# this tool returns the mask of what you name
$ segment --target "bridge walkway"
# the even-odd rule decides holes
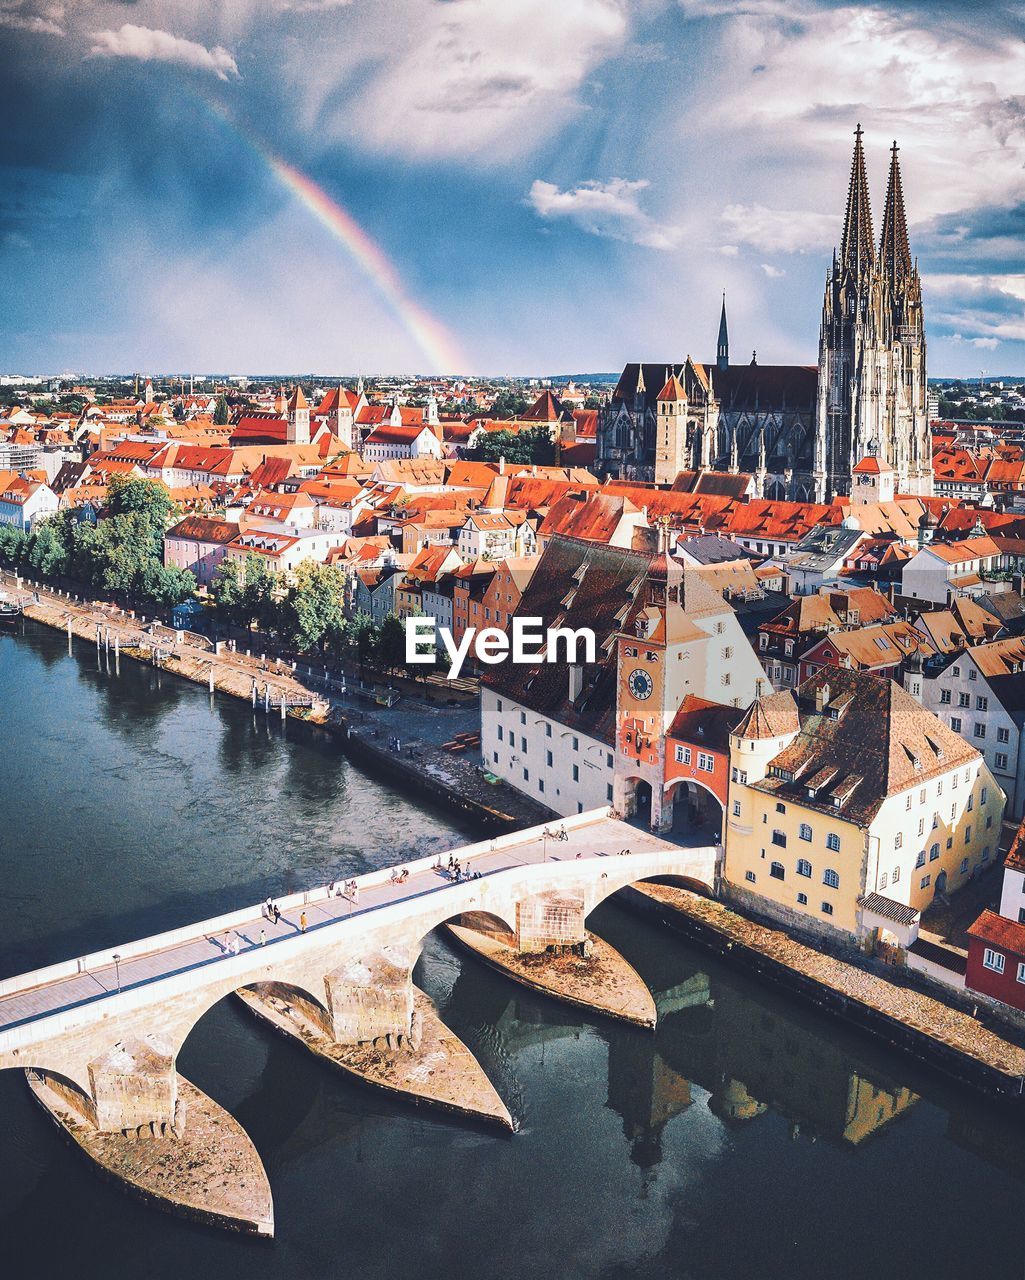
[[[301,933],[301,915],[305,912],[308,932],[373,913],[397,902],[443,891],[454,884],[445,868],[425,867],[421,858],[405,882],[379,882],[379,871],[362,878],[377,880],[364,887],[356,876],[357,901],[339,895],[340,883],[331,897],[325,885],[304,894],[298,903],[292,895],[277,924],[266,918],[259,904],[241,921],[236,917],[227,933],[213,921],[195,924],[195,935],[138,954],[139,944],[132,944],[133,955],[114,961],[117,948],[111,948],[108,962],[78,961],[79,970],[33,986],[28,973],[23,987],[16,978],[1,984],[8,992],[0,996],[0,1035],[4,1031],[244,952],[274,945]],[[652,833],[640,832],[616,820],[605,818],[579,825],[579,819],[567,820],[564,841],[529,832],[524,840],[506,847],[491,848],[481,845],[452,851],[460,860],[464,871],[486,877],[526,864],[615,856],[625,851],[637,854],[680,850]],[[562,824],[553,820],[549,829],[557,832]],[[238,942],[238,953],[231,950],[233,936]]]

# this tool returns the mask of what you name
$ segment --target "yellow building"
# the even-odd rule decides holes
[[[827,667],[793,693],[788,690],[756,700],[732,734],[723,891],[743,906],[798,927],[871,945],[877,941],[904,943],[917,932],[918,915],[938,893],[953,892],[996,857],[1005,797],[980,753],[895,683],[877,676]]]

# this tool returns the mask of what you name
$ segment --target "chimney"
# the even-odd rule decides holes
[[[568,672],[569,679],[568,690],[568,696],[571,704],[575,704],[582,691],[583,685],[584,669],[582,664],[577,663],[569,665]]]
[[[500,456],[499,460],[498,469],[498,475],[504,475],[505,473],[506,461],[504,456]]]
[[[829,701],[830,695],[830,685],[827,683],[821,686],[816,690],[815,697],[815,708],[817,713],[822,713]]]

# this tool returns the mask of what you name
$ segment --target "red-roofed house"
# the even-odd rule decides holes
[[[443,451],[441,442],[435,428],[424,424],[398,425],[382,422],[367,435],[363,447],[363,457],[369,461],[378,462],[394,459],[421,458],[429,457],[440,459]]]
[[[238,524],[220,519],[192,515],[183,519],[164,534],[164,564],[191,571],[200,586],[208,586],[225,555],[226,546],[240,533]]]

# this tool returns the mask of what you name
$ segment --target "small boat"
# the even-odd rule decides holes
[[[14,623],[22,616],[22,605],[17,601],[6,595],[0,595],[0,623]]]

